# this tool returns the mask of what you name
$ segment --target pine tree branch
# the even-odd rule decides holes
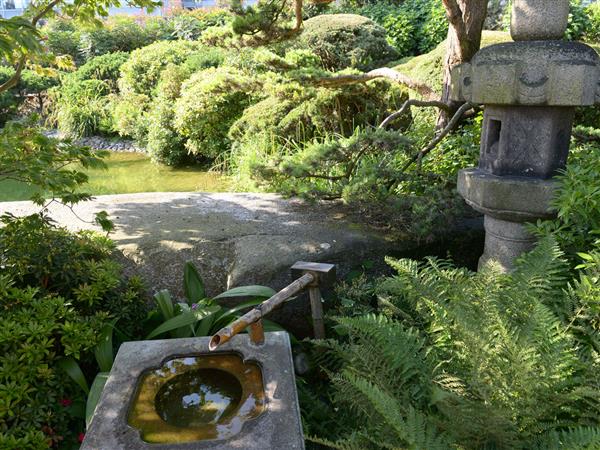
[[[437,146],[451,131],[455,129],[463,115],[474,106],[469,103],[465,103],[458,109],[450,121],[423,149],[412,157],[400,170],[400,172],[406,171],[412,164],[421,159],[437,147]]]
[[[449,112],[449,106],[445,103],[441,101],[436,100],[428,101],[423,101],[415,99],[409,99],[404,103],[400,109],[389,116],[379,125],[379,128],[386,128],[388,125],[399,117],[405,114],[405,113],[411,106],[424,107],[436,107]]]
[[[313,81],[314,85],[324,87],[336,87],[349,84],[364,83],[379,78],[385,78],[405,86],[417,92],[427,99],[435,99],[439,97],[439,93],[436,93],[431,87],[426,84],[413,79],[391,68],[379,68],[363,74],[352,74],[338,75],[331,77],[323,78]]]

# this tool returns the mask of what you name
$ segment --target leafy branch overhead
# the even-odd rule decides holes
[[[76,145],[67,140],[60,140],[42,135],[34,117],[24,122],[9,122],[0,131],[0,182],[7,180],[22,182],[35,187],[36,190],[31,199],[36,204],[45,208],[54,201],[58,201],[70,208],[75,204],[81,201],[89,200],[92,196],[80,190],[89,178],[82,169],[95,168],[106,168],[102,159],[107,153]],[[106,213],[102,210],[94,221],[106,231],[110,231],[113,226]]]
[[[52,1],[31,2],[22,16],[6,19],[0,19],[0,55],[15,67],[15,71],[12,77],[0,85],[0,94],[7,91],[19,83],[21,75],[27,64],[39,60],[48,61],[49,57],[41,41],[37,27],[41,20],[57,15],[69,19],[92,23],[99,23],[98,17],[108,17],[109,8],[121,6],[121,0],[84,0],[73,2],[66,0],[50,0]],[[132,0],[129,4],[151,10],[161,5],[161,0]]]

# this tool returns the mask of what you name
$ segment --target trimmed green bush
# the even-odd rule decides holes
[[[306,87],[300,84],[291,82],[274,86],[271,94],[256,104],[246,109],[241,117],[231,128],[230,135],[235,147],[242,147],[261,135],[280,146],[293,141],[299,143],[310,141],[314,138],[336,135],[351,136],[357,127],[377,126],[386,117],[401,106],[409,98],[403,89],[386,81],[378,80],[364,84],[350,85],[334,89]],[[407,123],[399,121],[400,126]]]
[[[203,58],[202,53],[206,48],[197,43],[186,41],[161,41],[137,50],[133,51],[129,59],[121,68],[121,76],[118,82],[121,94],[112,101],[112,114],[115,129],[123,136],[132,137],[142,144],[146,144],[148,137],[148,113],[152,106],[152,102],[155,96],[162,71],[170,64],[177,65],[184,64],[193,55],[198,59],[189,61],[190,70],[219,64],[222,58],[218,50],[214,51],[209,50]]]
[[[398,56],[397,52],[387,43],[385,30],[368,18],[352,14],[330,14],[313,17],[304,23],[304,30],[299,39],[300,45],[308,48],[320,58],[325,69],[332,70],[338,70],[350,67],[362,70],[367,70],[384,65]]]
[[[115,23],[108,22],[104,26],[81,32],[79,46],[79,50],[86,61],[96,56],[117,52],[130,52],[134,50],[148,45],[152,43],[154,39],[146,30],[145,28],[137,23],[132,19],[119,18],[120,20]]]
[[[218,48],[209,48],[193,54],[180,66],[171,63],[162,73],[157,88],[157,93],[148,113],[148,142],[146,149],[154,162],[171,166],[181,165],[193,160],[185,146],[185,138],[177,133],[174,128],[175,110],[175,103],[181,93],[181,84],[195,72],[213,67],[217,67],[222,64],[225,59],[225,52]]]
[[[229,151],[230,145],[228,134],[230,126],[241,116],[245,108],[251,104],[254,90],[257,86],[248,75],[236,69],[230,68],[206,69],[196,73],[182,85],[181,96],[177,101],[175,108],[175,128],[180,135],[187,139],[186,146],[190,152],[202,158],[215,159],[223,156]]]
[[[185,139],[174,130],[175,102],[180,95],[181,85],[189,76],[188,70],[180,66],[170,65],[163,72],[158,87],[158,94],[148,115],[148,138],[147,151],[154,162],[172,166],[183,164],[191,159],[185,146]]]
[[[116,92],[117,86],[117,81],[120,76],[120,71],[123,64],[129,59],[129,54],[125,52],[114,52],[92,58],[78,69],[77,71],[69,75],[69,80],[99,80],[108,82],[112,92]]]
[[[142,94],[152,96],[160,77],[160,74],[168,64],[181,64],[191,55],[200,50],[201,46],[197,43],[186,41],[165,41],[154,43],[150,45],[133,51],[129,59],[121,68],[121,77],[119,81],[119,86],[123,95],[127,95],[131,93]]]

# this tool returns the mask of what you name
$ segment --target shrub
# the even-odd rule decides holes
[[[287,193],[329,197],[341,195],[341,190],[349,181],[347,177],[330,184],[326,179],[332,172],[343,171],[354,157],[346,146],[359,153],[361,144],[351,143],[360,137],[353,135],[357,127],[367,129],[378,125],[389,114],[398,109],[407,98],[407,94],[398,86],[380,80],[363,84],[347,86],[336,89],[310,88],[291,82],[275,86],[269,96],[246,109],[240,119],[231,127],[229,135],[233,143],[234,154],[233,158],[241,177],[252,177],[269,189]],[[317,176],[312,178],[301,175],[305,167],[314,168]],[[336,159],[338,151],[347,153],[345,163]],[[381,154],[390,149],[389,145],[383,145]],[[399,126],[407,125],[407,121],[398,121]],[[311,162],[300,163],[307,156]],[[299,163],[298,171],[291,167]],[[363,167],[361,162],[356,168]]]
[[[146,316],[140,279],[122,280],[122,266],[112,258],[115,250],[111,240],[87,231],[74,234],[64,229],[53,226],[48,219],[38,214],[22,218],[7,216],[2,217],[3,228],[0,229],[0,256],[1,266],[0,273],[10,276],[18,288],[33,287],[45,295],[58,295],[69,301],[71,306],[80,314],[88,316],[103,312],[122,321],[119,325],[129,334],[139,326],[139,320]]]
[[[119,81],[120,95],[112,101],[112,115],[116,130],[123,136],[130,136],[142,144],[147,143],[149,122],[147,116],[151,106],[162,71],[170,64],[179,65],[184,63],[193,55],[197,57],[197,61],[189,60],[190,69],[195,68],[194,63],[199,67],[210,66],[221,59],[217,51],[209,51],[205,57],[200,56],[205,48],[196,43],[187,41],[162,41],[134,51],[127,62],[121,68],[121,77]]]
[[[361,16],[350,14],[334,14],[317,16],[304,22],[304,30],[299,39],[300,45],[306,46],[320,58],[324,67],[329,70],[338,70],[349,67],[366,70],[380,66],[397,57],[395,50],[387,43],[384,29],[369,19]]]
[[[374,165],[381,164],[387,155],[391,155],[408,146],[406,138],[394,131],[376,130],[358,131],[349,138],[336,137],[300,144],[297,151],[273,160],[269,165],[254,167],[255,177],[263,180],[284,194],[327,199],[345,197],[349,191],[357,188],[357,184],[363,184],[366,177],[370,179],[370,188],[382,183],[377,189],[385,189],[385,180],[381,176],[372,178]]]
[[[112,259],[114,248],[108,239],[89,232],[71,233],[64,229],[53,226],[48,219],[40,215],[17,218],[5,215],[0,230],[0,307],[3,312],[0,318],[0,396],[3,400],[3,406],[0,410],[0,443],[17,442],[17,448],[45,448],[52,446],[63,445],[68,448],[75,447],[77,440],[76,431],[83,431],[83,401],[77,387],[60,368],[61,358],[70,357],[80,361],[85,370],[91,366],[93,359],[92,349],[99,340],[100,331],[112,317],[124,333],[134,336],[147,312],[139,279],[123,280],[121,266]],[[46,446],[41,445],[42,437]]]
[[[177,101],[175,108],[175,128],[180,135],[187,139],[186,145],[189,151],[198,156],[212,160],[225,155],[230,147],[228,135],[229,128],[242,114],[244,110],[251,102],[256,83],[243,72],[231,68],[206,69],[196,73],[182,85],[181,96]]]
[[[584,37],[586,41],[594,43],[600,43],[600,4],[596,3],[591,3],[586,9],[586,13],[588,17],[589,21],[588,27],[585,31]]]
[[[60,19],[53,19],[41,28],[41,32],[45,39],[45,43],[53,54],[58,55],[70,55],[74,61],[79,62],[83,59],[79,50],[80,36],[80,32],[76,29],[75,24],[71,21]]]
[[[568,22],[568,26],[565,35],[568,40],[581,40],[591,26],[591,22],[585,7],[582,5],[580,0],[571,0]]]
[[[87,30],[83,30],[80,35],[79,50],[86,61],[96,56],[117,52],[130,52],[134,50],[149,45],[154,41],[153,36],[142,26],[136,22],[134,18],[124,17],[118,17],[104,23],[103,25],[93,29]]]
[[[22,448],[35,449],[44,449],[61,444],[66,447],[74,447],[77,442],[76,431],[83,431],[83,424],[76,411],[83,403],[76,386],[59,367],[60,357],[73,356],[79,359],[89,354],[91,349],[97,341],[99,330],[106,318],[101,315],[85,317],[77,313],[64,298],[56,296],[45,296],[34,288],[18,288],[9,276],[0,274],[0,306],[3,312],[0,318],[0,396],[2,400],[0,411],[0,447],[10,449]]]
[[[180,84],[188,78],[192,73],[213,67],[217,67],[224,62],[227,52],[219,48],[202,48],[189,54],[182,63],[171,63],[160,69],[159,78],[156,89],[146,94],[129,93],[125,95],[121,95],[114,99],[112,111],[115,127],[121,135],[130,136],[141,143],[145,143],[151,147],[150,151],[156,161],[171,165],[182,163],[184,159],[184,152],[174,149],[180,149],[179,145],[182,141],[181,137],[176,135],[172,122],[174,115],[175,100],[179,97]],[[168,82],[163,88],[168,85],[168,89],[176,89],[176,93],[169,93],[165,98],[164,91],[161,95],[160,81],[166,68],[178,72],[179,86]],[[172,161],[167,154],[174,152]],[[157,124],[159,123],[166,128],[161,129]],[[172,75],[166,75],[167,79]]]
[[[576,258],[577,252],[588,251],[600,238],[600,193],[597,188],[600,184],[600,147],[591,144],[577,146],[572,149],[569,162],[564,173],[557,177],[559,183],[557,193],[551,204],[558,214],[558,219],[538,222],[536,228],[537,233],[542,236],[553,235],[571,258]]]
[[[50,88],[58,85],[60,80],[58,76],[39,73],[33,70],[24,70],[21,74],[21,78],[17,87],[19,90],[26,94],[38,94],[44,92]]]
[[[295,82],[282,83],[273,87],[273,92],[261,102],[249,107],[231,129],[230,136],[237,146],[252,139],[258,134],[265,134],[280,145],[290,141],[300,142],[309,141],[314,137],[334,135],[351,136],[356,127],[376,126],[388,115],[399,108],[407,98],[406,92],[397,86],[385,81],[378,80],[369,83],[346,86],[334,89],[305,87]]]
[[[190,159],[185,144],[185,139],[176,132],[173,126],[175,115],[174,103],[180,95],[181,83],[190,76],[186,69],[180,66],[170,65],[163,72],[158,87],[158,94],[148,115],[148,121],[149,125],[147,151],[154,162],[172,166],[182,164]]]
[[[28,94],[40,94],[51,87],[56,86],[59,81],[58,77],[39,73],[32,70],[24,69],[21,74],[21,78],[17,86],[0,94],[0,126],[16,116],[20,107],[26,100]],[[0,66],[0,84],[4,83],[13,76],[15,72],[12,67],[4,66]]]
[[[97,80],[106,81],[112,92],[116,92],[117,88],[117,81],[120,75],[120,70],[122,66],[129,58],[129,54],[124,52],[114,52],[92,58],[78,69],[78,70],[69,76],[69,80]]]
[[[123,95],[127,95],[131,93],[152,95],[160,78],[161,71],[169,64],[181,64],[192,54],[199,51],[201,47],[196,43],[185,41],[163,41],[154,43],[150,45],[133,51],[129,59],[121,68],[121,77],[119,81],[119,86]]]
[[[111,133],[113,129],[111,111],[108,96],[110,88],[107,82],[100,80],[92,79],[80,81],[66,78],[59,90],[52,91],[53,101],[53,110],[50,120],[57,125],[58,129],[71,136],[77,137],[88,136],[100,133]]]
[[[148,124],[147,111],[151,104],[151,100],[149,96],[144,94],[129,93],[126,95],[120,95],[112,99],[111,104],[111,115],[115,130],[122,136],[127,136],[132,138],[142,145],[147,142]]]

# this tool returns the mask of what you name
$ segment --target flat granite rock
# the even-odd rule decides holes
[[[279,289],[291,282],[290,267],[298,260],[338,264],[338,273],[343,275],[367,260],[382,260],[385,255],[391,253],[392,243],[361,226],[348,221],[338,206],[331,204],[312,204],[296,199],[288,200],[276,195],[244,193],[142,193],[132,194],[97,196],[94,200],[77,205],[74,210],[78,217],[91,222],[96,211],[107,210],[117,229],[110,235],[129,263],[128,272],[140,274],[152,292],[168,288],[177,298],[182,296],[183,264],[191,260],[198,268],[205,281],[208,294],[215,295],[228,288],[250,284],[260,284]],[[273,317],[294,332],[303,335],[311,329],[307,302],[303,298],[289,303]],[[100,228],[80,220],[66,207],[52,204],[49,215],[59,224],[73,230]],[[10,212],[16,215],[27,215],[39,210],[29,202],[0,202],[0,213]],[[407,247],[415,246],[414,242],[406,242]]]

